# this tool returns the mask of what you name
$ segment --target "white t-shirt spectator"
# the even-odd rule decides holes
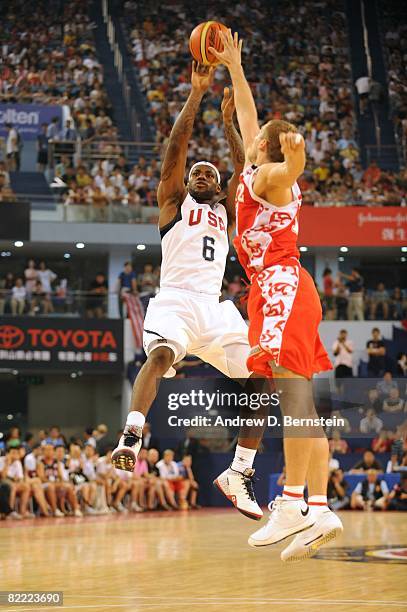
[[[96,471],[95,462],[91,459],[84,458],[83,465],[83,474],[87,477],[89,481],[94,481],[96,478]]]
[[[169,479],[169,480],[177,478],[180,476],[179,471],[178,465],[175,461],[171,461],[169,464],[164,462],[164,460],[160,460],[156,465],[156,466],[159,471],[160,477],[165,479]]]
[[[14,480],[20,480],[24,478],[23,466],[20,460],[15,460],[14,462],[10,464],[7,470],[6,474],[7,478]]]
[[[383,421],[375,415],[373,418],[365,417],[361,419],[359,428],[361,432],[366,434],[371,433],[378,433],[382,430],[383,426]]]
[[[18,300],[24,300],[26,297],[26,290],[24,286],[19,287],[15,286],[12,289],[12,298]]]
[[[45,293],[50,293],[51,291],[51,284],[57,277],[57,275],[49,269],[45,269],[47,270],[39,270],[37,271],[38,279],[41,281],[43,289]]]
[[[375,499],[375,490],[377,485],[380,484],[381,491],[383,496],[388,495],[389,491],[387,483],[383,480],[378,482],[372,483],[368,483],[367,496],[368,499]],[[360,495],[362,492],[363,482],[359,482],[356,486],[353,492]]]
[[[345,343],[346,345],[352,352],[348,352],[344,346],[345,345],[337,340],[333,344],[332,349],[334,354],[339,349],[339,353],[336,355],[334,364],[335,368],[341,365],[347,366],[352,369],[353,365],[352,357],[354,348],[352,340],[346,340]]]
[[[370,90],[370,81],[369,77],[359,77],[355,82],[355,86],[357,90],[359,95],[364,94],[368,94]]]
[[[35,472],[36,470],[37,464],[37,460],[33,453],[28,453],[24,458],[24,465],[25,469],[29,472]]]

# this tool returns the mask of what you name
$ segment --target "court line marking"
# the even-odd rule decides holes
[[[350,603],[356,603],[367,607],[381,605],[383,604],[389,607],[407,608],[407,604],[401,601],[371,600],[373,601],[351,600],[345,600],[341,601],[333,600],[287,599],[282,600],[276,599],[259,599],[235,600],[226,598],[209,600],[205,598],[197,600],[186,598],[171,598],[175,605],[177,601],[189,605],[197,606],[200,605],[220,605],[224,606],[228,605],[232,602],[239,605],[256,604],[254,605],[272,603],[289,606],[296,603],[316,605],[317,604],[329,603],[330,605],[339,606]],[[53,609],[67,610],[72,609],[91,609],[100,608],[100,604],[94,605],[75,605],[53,606]],[[162,607],[162,603],[147,603],[135,602],[138,606],[145,609],[150,608],[158,608]],[[113,608],[124,608],[129,606],[130,602],[125,603],[111,604],[104,604],[102,609]],[[33,610],[49,610],[50,607],[35,607],[26,608],[19,608],[20,612],[27,612]],[[168,603],[168,598],[148,597],[140,597],[137,599],[162,599]],[[15,607],[6,610],[3,612],[15,612]]]

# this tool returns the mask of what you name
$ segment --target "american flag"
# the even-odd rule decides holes
[[[123,293],[123,298],[125,302],[127,309],[127,315],[130,320],[134,336],[135,343],[138,348],[142,347],[143,330],[144,320],[144,311],[143,306],[138,296],[130,293]]]

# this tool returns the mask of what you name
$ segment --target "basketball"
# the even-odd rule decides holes
[[[214,55],[207,50],[212,47],[219,51],[223,51],[223,45],[219,35],[221,31],[227,32],[227,27],[219,22],[212,21],[208,21],[202,23],[195,27],[190,36],[189,46],[192,57],[200,64],[207,65],[216,65],[218,62]]]

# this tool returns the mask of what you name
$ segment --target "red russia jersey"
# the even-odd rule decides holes
[[[256,273],[275,264],[285,263],[287,259],[294,258],[298,260],[299,252],[297,248],[298,228],[298,220],[302,197],[297,182],[292,186],[293,199],[288,205],[278,207],[257,196],[253,191],[252,184],[258,170],[257,166],[248,166],[240,176],[240,180],[236,194],[236,235],[234,243],[240,262],[244,268],[249,279]]]

